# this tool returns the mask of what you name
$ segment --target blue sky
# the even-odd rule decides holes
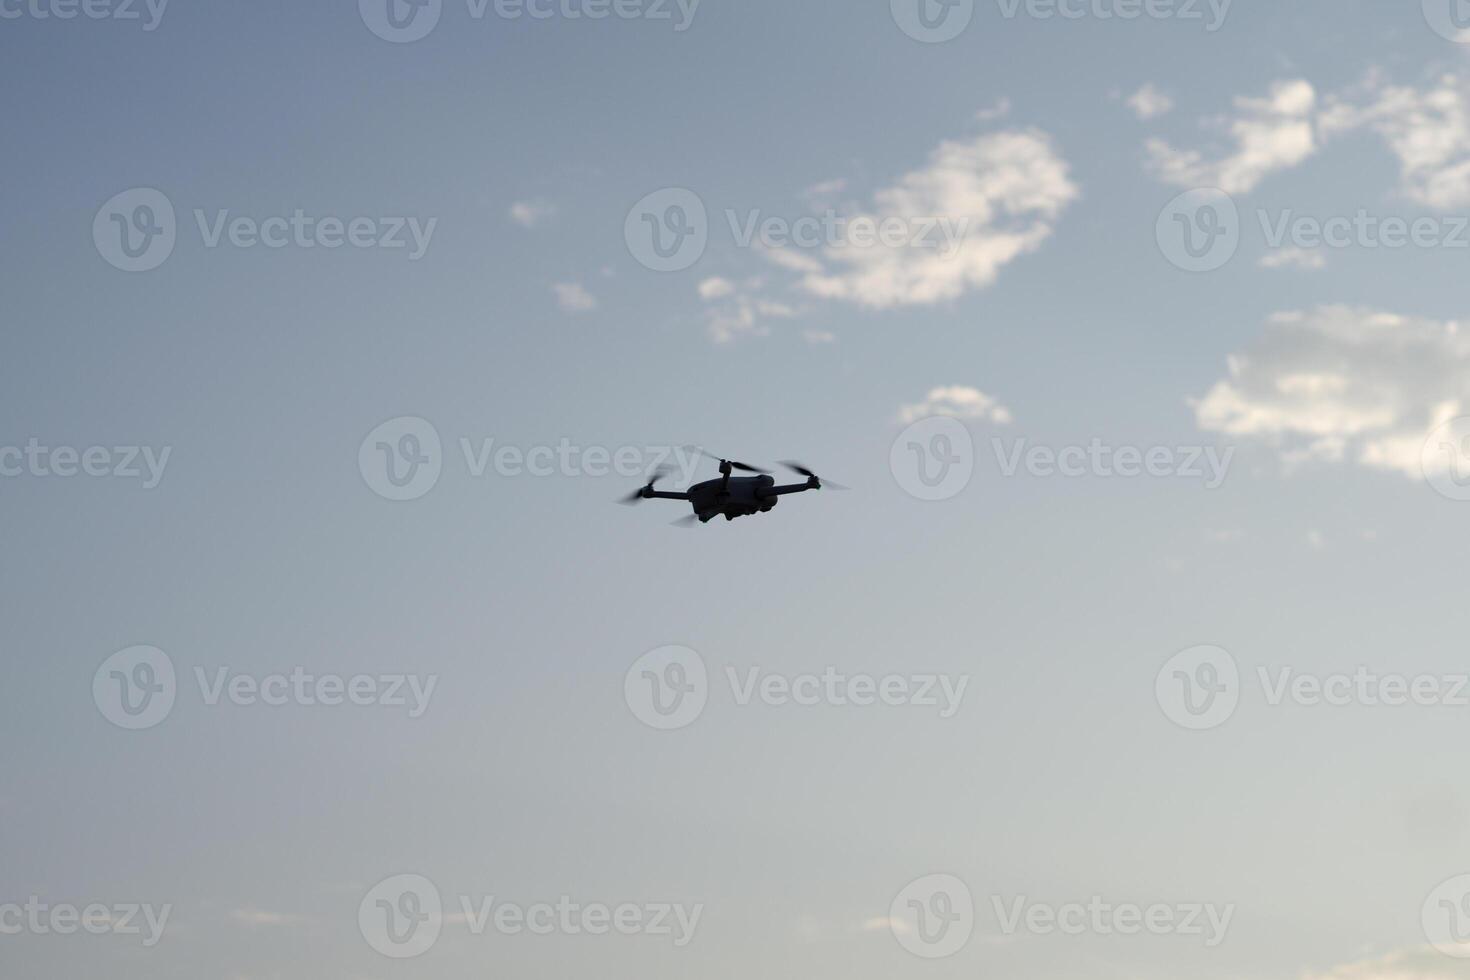
[[[1460,785],[1464,616],[1459,576],[1470,414],[1463,269],[1470,243],[1470,69],[1444,3],[1163,4],[1132,20],[1126,0],[1046,5],[977,0],[965,29],[941,44],[909,37],[904,2],[671,3],[592,20],[595,0],[559,3],[544,20],[444,0],[427,35],[399,44],[373,4],[132,5],[139,18],[58,18],[66,3],[0,1],[0,81],[5,85],[0,500],[7,521],[6,780],[0,790],[0,954],[17,974],[263,980],[511,975],[1333,978],[1465,977],[1470,803]],[[611,505],[662,460],[709,479],[687,443],[760,464],[798,458],[852,491],[793,495],[768,515],[675,531],[680,504]],[[494,902],[700,910],[691,937],[479,929],[472,911]],[[1115,917],[1068,934],[1036,923],[1094,897],[1106,905],[1230,911],[1221,942],[1187,931],[1120,935]],[[402,915],[403,874],[430,881],[442,904],[438,939],[412,958],[376,931],[382,896]],[[640,693],[672,663],[704,670],[696,716],[658,731]],[[635,234],[694,201],[704,244],[655,272]],[[33,904],[107,908],[105,934],[58,935],[23,920]],[[1434,684],[1435,704],[1380,704],[1385,674]],[[110,697],[150,675],[173,699],[133,716]],[[120,929],[121,908],[170,909],[156,944]],[[853,704],[852,678],[905,684],[898,703]],[[916,693],[931,678],[964,686],[951,714]],[[1361,672],[1342,704],[1314,703],[1311,686]],[[937,946],[919,915],[951,909],[972,904]],[[363,703],[322,704],[320,677],[358,684]],[[863,220],[896,233],[894,244],[855,245]],[[1214,677],[1224,718],[1189,708]],[[796,226],[820,235],[810,248],[775,239]],[[1042,917],[1007,929],[1018,900]]]

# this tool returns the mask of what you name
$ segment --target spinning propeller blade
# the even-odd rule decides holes
[[[624,497],[620,498],[617,502],[624,505],[634,505],[646,499],[645,494],[652,491],[656,483],[668,475],[670,471],[667,467],[660,467],[651,475],[648,483],[643,487]]]
[[[688,451],[703,455],[720,463],[728,463],[731,468],[740,471],[763,474],[770,472],[764,469],[740,462],[724,458],[708,451],[701,447],[689,445],[682,448]]]
[[[670,523],[670,526],[688,529],[693,527],[698,523],[698,519],[697,515],[691,513]]]
[[[822,489],[839,490],[848,490],[846,486],[821,479],[816,473],[809,468],[795,461],[780,461],[782,465],[812,480],[816,480]]]

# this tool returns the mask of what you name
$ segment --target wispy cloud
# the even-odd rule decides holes
[[[1318,100],[1312,84],[1301,79],[1276,82],[1265,97],[1237,97],[1234,101],[1235,114],[1204,121],[1207,129],[1224,133],[1228,146],[1215,147],[1213,152],[1178,149],[1163,139],[1149,139],[1145,146],[1150,168],[1162,181],[1184,187],[1216,187],[1230,194],[1251,192],[1266,176],[1278,170],[1296,166],[1319,149],[1312,117]]]
[[[1228,374],[1193,404],[1198,425],[1205,430],[1258,440],[1290,465],[1310,461],[1349,463],[1419,477],[1424,440],[1434,428],[1470,408],[1470,337],[1455,321],[1445,322],[1347,306],[1324,306],[1309,311],[1280,313],[1269,318],[1262,336],[1247,350],[1228,358]]]
[[[1146,83],[1126,100],[1126,104],[1140,120],[1149,120],[1167,114],[1174,106],[1174,100],[1152,83]]]
[[[556,206],[543,200],[528,200],[513,203],[509,211],[510,218],[516,223],[527,229],[534,229],[557,214]]]
[[[1320,270],[1326,267],[1327,261],[1320,249],[1310,249],[1292,246],[1269,251],[1258,260],[1258,265],[1263,268],[1272,269],[1280,269],[1293,268],[1305,270]]]
[[[844,301],[875,309],[942,303],[993,283],[1002,267],[1041,246],[1052,234],[1055,220],[1080,193],[1068,176],[1068,167],[1044,132],[1030,129],[998,132],[966,140],[945,141],[931,152],[927,166],[910,172],[874,195],[872,209],[851,219],[918,229],[942,220],[957,233],[950,247],[938,247],[931,236],[920,235],[900,245],[878,243],[868,247],[830,245],[819,252],[800,254],[772,252],[771,260],[804,274],[798,287],[815,298]]]
[[[946,416],[963,419],[983,419],[1001,425],[1009,424],[1012,420],[1011,412],[991,396],[974,387],[958,385],[938,387],[931,389],[922,401],[902,407],[898,414],[899,421],[906,424],[932,416]]]
[[[581,283],[569,282],[553,284],[553,289],[559,306],[563,311],[571,313],[579,313],[588,312],[596,309],[598,304],[596,299]]]

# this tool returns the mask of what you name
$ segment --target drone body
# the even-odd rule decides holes
[[[720,477],[692,485],[686,491],[672,492],[655,490],[654,485],[665,473],[655,473],[649,483],[622,501],[630,504],[649,499],[683,500],[690,504],[693,513],[676,523],[687,524],[706,523],[722,514],[728,522],[740,517],[769,512],[776,506],[781,496],[822,488],[823,484],[814,473],[798,464],[782,463],[808,478],[804,483],[779,485],[763,469],[719,458]],[[749,477],[732,477],[734,469],[757,474]],[[843,489],[835,484],[832,489]]]

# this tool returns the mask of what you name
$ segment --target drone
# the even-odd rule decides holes
[[[778,485],[767,470],[744,463],[720,457],[692,445],[686,449],[718,461],[720,477],[692,485],[687,490],[676,492],[655,490],[655,485],[670,472],[662,467],[652,475],[647,484],[618,502],[633,505],[649,499],[681,500],[690,502],[693,513],[673,522],[676,526],[691,527],[696,523],[707,523],[721,514],[727,521],[768,512],[776,506],[781,496],[824,488],[843,491],[848,488],[830,482],[824,483],[812,470],[796,462],[783,461],[781,465],[805,477],[806,482]],[[734,471],[757,475],[736,477]]]

